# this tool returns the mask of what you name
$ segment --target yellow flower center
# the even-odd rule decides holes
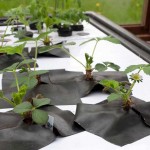
[[[100,7],[100,3],[96,3],[96,7]]]

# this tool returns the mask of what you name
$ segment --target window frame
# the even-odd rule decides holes
[[[126,25],[120,25],[123,27],[134,34],[138,37],[146,41],[150,41],[150,18],[149,20],[150,16],[150,0],[146,0],[144,1],[143,14],[141,24],[136,24],[128,25],[130,24]]]

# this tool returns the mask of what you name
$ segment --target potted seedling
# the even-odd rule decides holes
[[[43,30],[43,23],[45,23],[45,19],[50,16],[49,15],[51,12],[52,14],[52,9],[49,4],[49,0],[48,2],[47,0],[43,2],[43,1],[36,0],[32,0],[31,4],[28,6],[30,14],[30,18],[29,19],[30,23],[29,27],[30,25],[30,29],[34,30],[38,30],[40,32],[42,28]],[[46,28],[50,27],[46,25]]]
[[[71,24],[70,20],[68,20],[66,13],[64,10],[60,10],[57,12],[56,19],[57,17],[57,22],[55,23],[55,27],[57,24],[58,31],[58,35],[64,37],[71,36],[72,35],[72,31]]]
[[[29,7],[31,18],[29,19],[31,23],[34,23],[34,25],[32,24],[33,26],[37,26],[34,28],[39,30],[38,31],[40,34],[42,27],[43,22],[45,25],[45,32],[49,32],[51,30],[52,26],[55,22],[54,18],[50,17],[50,13],[53,14],[53,10],[49,5],[49,1],[43,1],[45,2],[41,1],[43,2],[37,0],[33,0],[31,4],[30,6],[29,4]],[[51,40],[49,36],[47,35],[45,35],[43,42],[44,46],[45,44],[46,46],[51,44]],[[31,24],[29,25],[31,26]]]
[[[72,36],[72,29],[70,25],[68,24],[61,24],[58,29],[58,35],[64,37]]]
[[[109,88],[113,90],[114,92],[109,95],[107,99],[109,100],[107,101],[112,101],[120,99],[121,101],[122,99],[123,104],[122,106],[124,110],[129,110],[132,106],[134,103],[134,101],[132,101],[131,95],[134,87],[136,83],[139,83],[143,81],[143,79],[141,75],[139,74],[143,71],[145,74],[150,75],[150,65],[148,64],[142,64],[138,65],[132,65],[126,68],[125,73],[127,73],[127,74],[137,70],[136,74],[135,72],[130,75],[130,80],[133,82],[129,83],[127,82],[123,83],[113,80],[104,80],[100,81],[100,84],[104,86],[105,87],[107,88],[105,89],[109,89]],[[128,89],[126,88],[127,84],[129,86]]]
[[[55,31],[53,30],[51,31],[52,27],[52,26],[55,22],[54,16],[53,18],[48,15],[51,13],[53,14],[53,10],[52,9],[49,5],[49,1],[47,1],[41,2],[37,0],[32,0],[34,1],[30,4],[32,5],[29,5],[30,14],[31,14],[30,22],[36,23],[38,25],[36,26],[39,32],[40,32],[42,27],[41,24],[44,23],[46,28],[45,31],[45,32],[49,32],[50,30],[50,32]],[[45,33],[45,36],[43,40],[43,44],[47,46],[51,44],[52,44],[51,41],[50,36],[49,38],[48,34],[46,35]],[[36,9],[37,8],[39,9]]]
[[[67,20],[72,23],[71,27],[73,31],[82,31],[84,27],[83,28],[82,22],[85,21],[83,20],[88,21],[88,18],[81,9],[75,8],[71,8],[69,9],[64,12],[64,16],[63,17]]]
[[[43,9],[41,7],[42,2],[41,4],[40,2],[36,0],[32,0],[29,6],[28,5],[30,15],[29,22],[30,22],[29,26],[31,30],[38,30],[40,32],[41,29],[43,29],[43,18],[42,11]]]
[[[54,18],[50,18],[48,15],[44,20],[44,22],[46,26],[46,32],[50,32],[48,33],[56,31],[55,29],[52,29],[52,25],[53,25]],[[46,46],[50,46],[48,45],[52,44],[52,42],[48,34],[45,34],[45,36],[43,40],[43,44]]]
[[[57,24],[57,23],[52,27],[57,28],[59,29],[59,27],[63,28],[63,24],[65,29],[65,32],[72,32],[71,31],[71,29],[66,29],[67,28],[66,25],[68,26],[75,23],[77,24],[77,22],[79,23],[80,18],[81,20],[82,21],[87,19],[87,18],[79,8],[81,7],[81,1],[79,0],[71,1],[73,0],[66,0],[68,1],[62,0],[63,1],[54,0],[54,17],[58,17],[60,20],[60,17],[62,21]],[[77,30],[82,30],[83,28],[84,27],[79,25]],[[68,37],[69,36],[72,34],[70,33],[71,34],[68,33]],[[73,4],[74,8],[71,8],[71,7]],[[63,23],[64,20],[67,23]],[[77,17],[79,18],[80,17],[79,21],[77,18]],[[78,14],[73,14],[76,13]],[[61,37],[61,32],[60,35]],[[62,30],[64,29],[61,29]]]

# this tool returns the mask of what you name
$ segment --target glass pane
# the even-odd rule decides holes
[[[82,4],[82,8],[87,11],[94,11],[103,15],[115,22],[119,24],[134,24],[141,23],[142,14],[143,8],[144,0],[80,0]],[[30,3],[32,1],[30,0],[0,0],[0,16],[2,16],[2,12],[9,9],[20,5],[21,4],[26,5]],[[54,1],[57,1],[55,0],[48,0],[50,1],[50,5],[54,5]],[[64,0],[58,0],[59,2],[62,1],[66,1]],[[75,6],[73,2],[72,7],[74,7]],[[70,1],[74,1],[76,0],[72,0]]]
[[[87,10],[90,10],[95,11],[105,16],[115,22],[119,24],[134,24],[141,23],[142,17],[143,8],[144,0],[82,0],[83,4],[84,4],[83,7],[84,8]]]

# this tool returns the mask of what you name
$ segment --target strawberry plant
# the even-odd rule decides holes
[[[110,42],[118,44],[119,43],[121,43],[118,40],[109,36],[102,38],[97,37],[99,38],[93,38],[89,40],[82,43],[81,45],[85,44],[92,41],[96,41],[96,42],[91,55],[90,55],[86,53],[85,52],[85,56],[86,64],[84,64],[79,60],[71,54],[65,49],[64,49],[62,45],[57,45],[57,47],[61,48],[62,52],[63,51],[75,60],[81,65],[85,68],[86,73],[85,76],[86,80],[92,80],[93,78],[92,73],[94,69],[98,71],[99,72],[107,70],[109,68],[111,68],[117,71],[119,71],[120,67],[117,65],[111,62],[105,62],[96,64],[94,68],[92,65],[94,57],[94,55],[98,42],[100,42],[102,40],[110,41]],[[52,50],[54,47],[50,48],[52,49],[43,49],[39,52],[42,53]],[[71,43],[67,43],[64,45],[72,45],[76,44],[73,42],[69,42]]]
[[[99,83],[105,87],[105,89],[112,89],[114,92],[109,95],[107,99],[110,101],[118,100],[118,99],[123,101],[123,107],[125,110],[129,110],[129,109],[133,103],[132,99],[131,98],[131,94],[135,85],[136,84],[142,82],[143,80],[142,76],[139,74],[143,71],[145,74],[150,75],[150,64],[142,64],[138,65],[132,65],[126,68],[124,72],[128,74],[134,71],[134,73],[130,74],[130,77],[131,83],[125,82],[120,82],[113,80],[107,80],[107,79],[99,81],[101,82]],[[127,87],[128,85],[128,89]],[[136,71],[138,72],[135,72]]]

